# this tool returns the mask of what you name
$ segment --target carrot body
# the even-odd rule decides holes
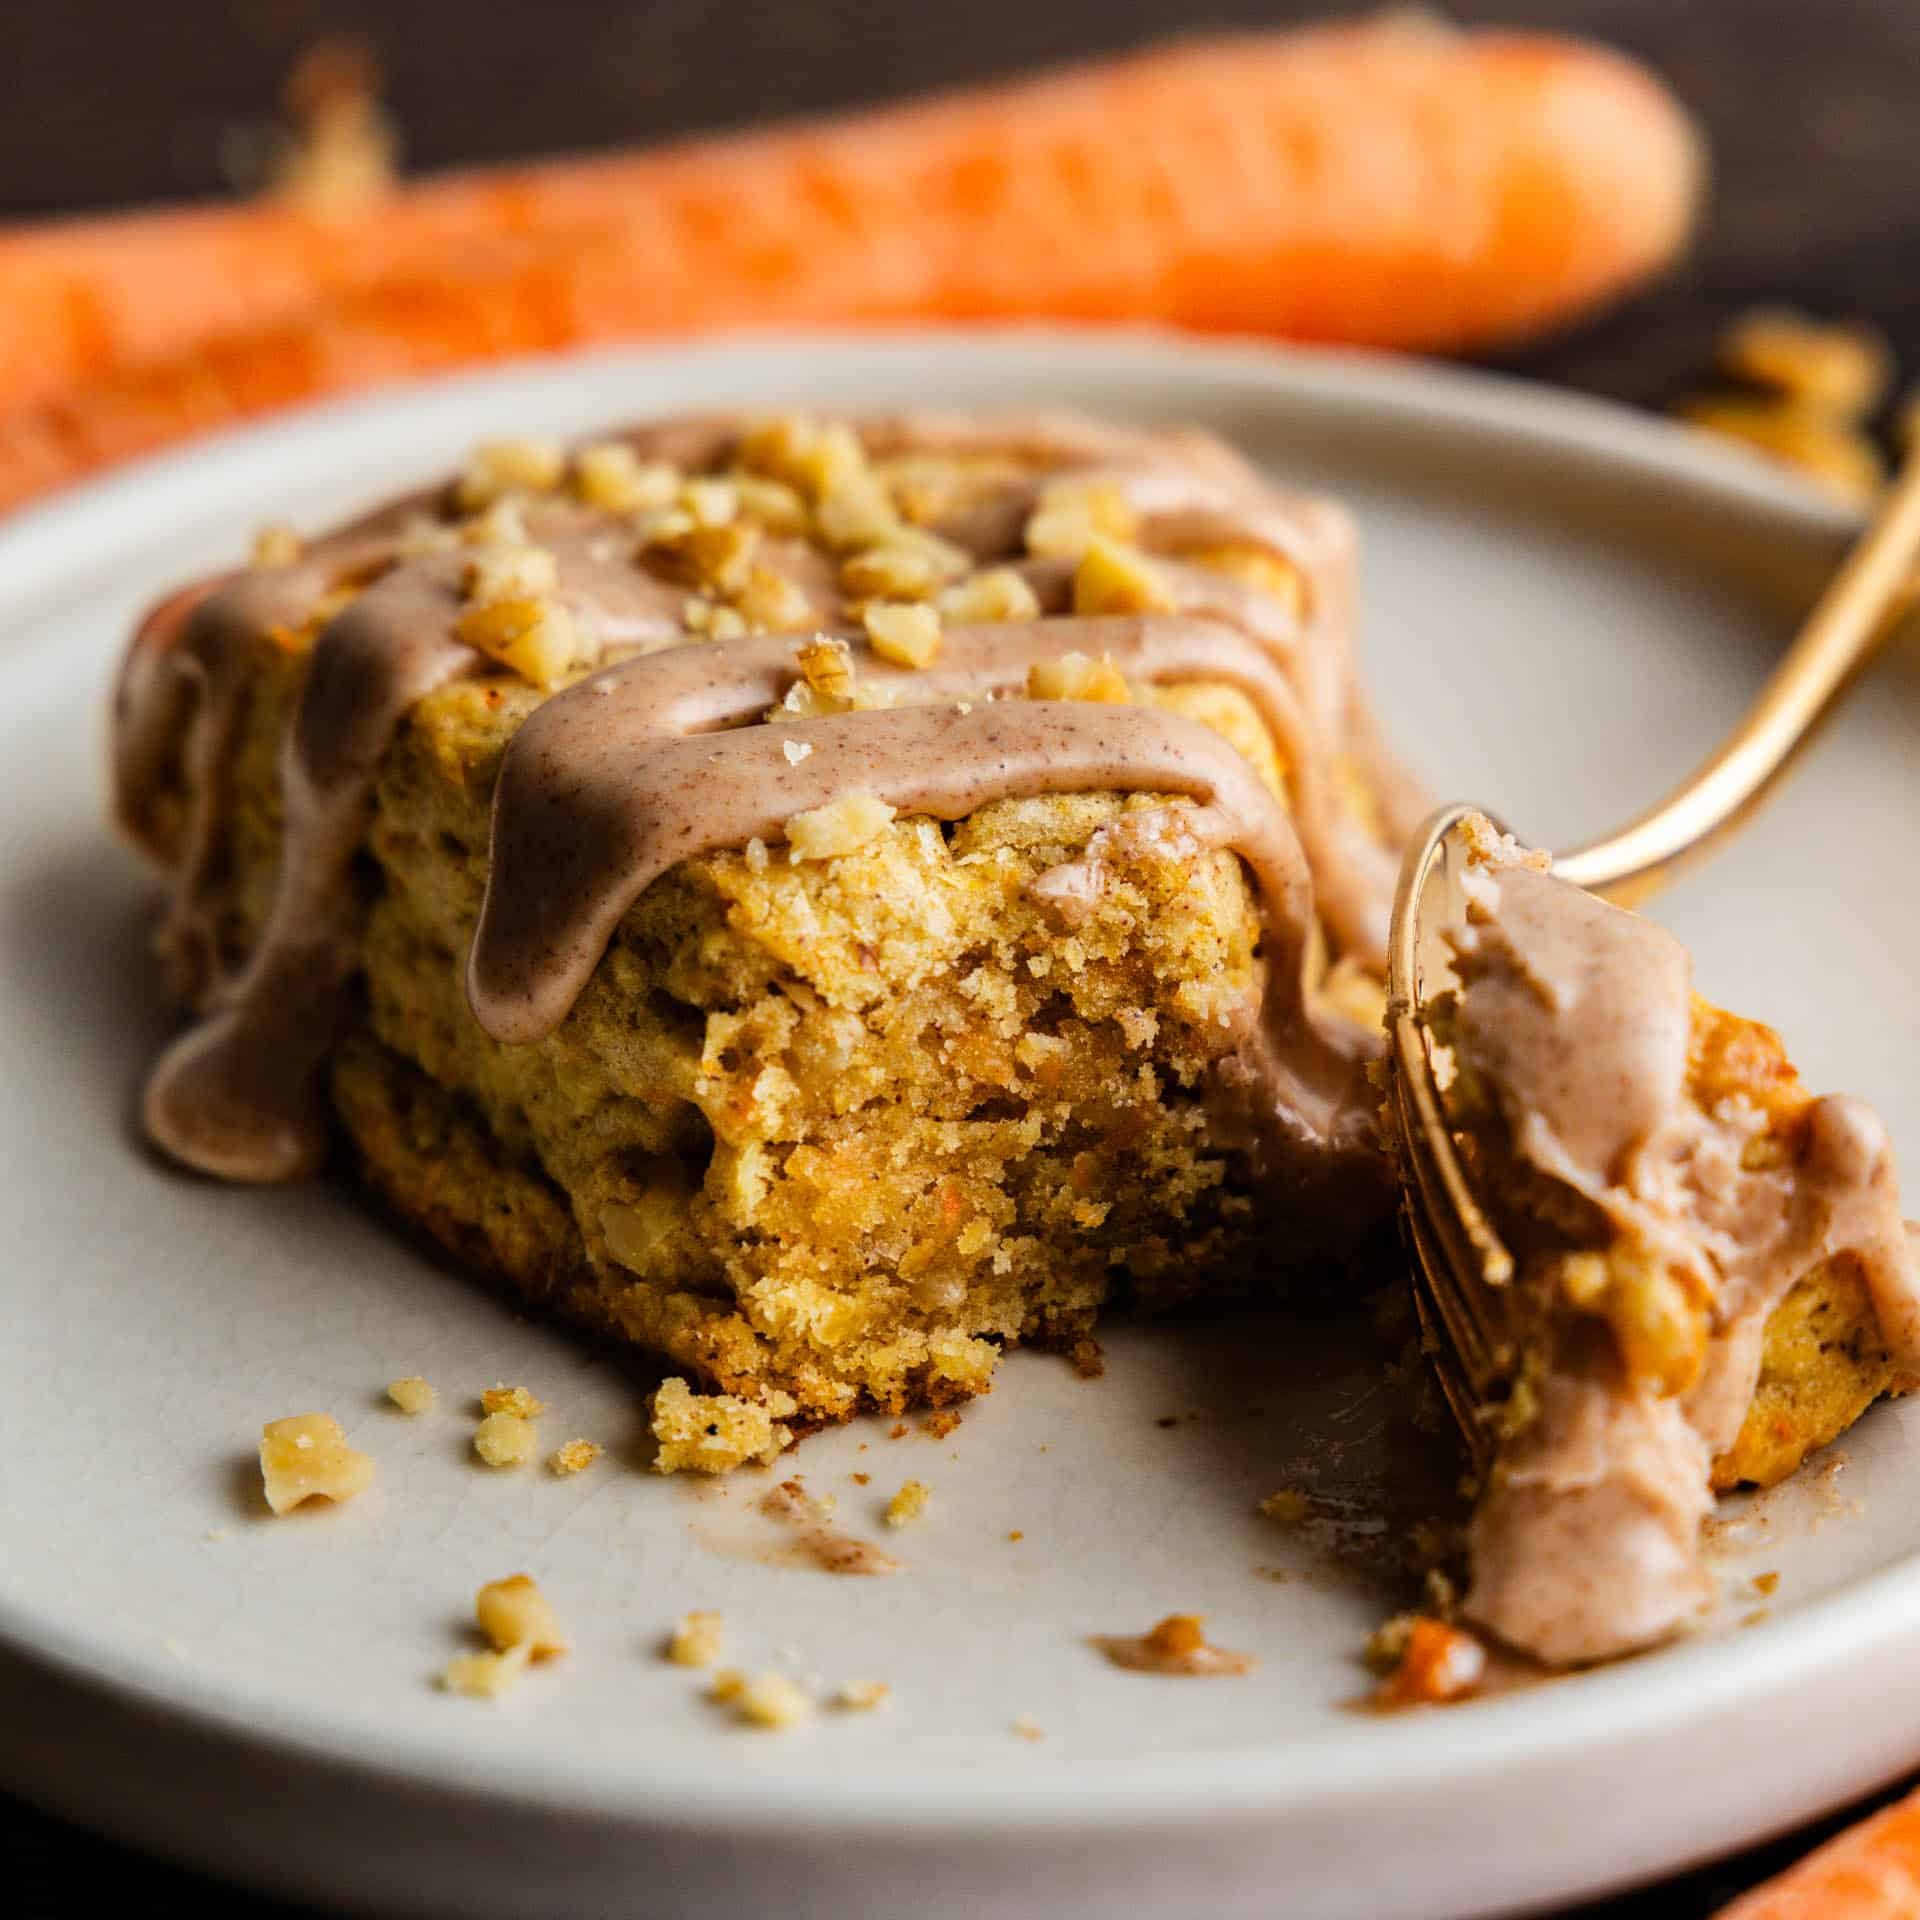
[[[456,175],[405,189],[347,224],[268,206],[135,215],[19,230],[0,238],[0,406],[10,408],[0,502],[34,484],[263,406],[515,351],[715,327],[1024,318],[1141,321],[1411,349],[1456,350],[1527,335],[1619,292],[1672,258],[1688,232],[1703,172],[1694,129],[1659,83],[1621,57],[1562,39],[1476,34],[1393,20],[1179,45],[1055,75],[831,121],[689,143],[649,153]]]
[[[1913,1920],[1920,1912],[1920,1790],[1847,1829],[1783,1873],[1722,1909],[1716,1920]]]

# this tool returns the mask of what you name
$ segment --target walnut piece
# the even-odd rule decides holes
[[[869,792],[863,790],[846,793],[822,806],[791,816],[784,830],[795,861],[835,858],[856,851],[879,835],[895,817],[895,809]]]
[[[350,1446],[339,1422],[330,1415],[315,1413],[287,1417],[267,1423],[261,1431],[260,1458],[265,1498],[274,1515],[282,1515],[316,1497],[340,1504],[366,1490],[375,1476],[372,1458]]]

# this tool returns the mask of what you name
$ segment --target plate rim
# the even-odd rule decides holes
[[[976,1829],[1056,1837],[1125,1825],[1162,1831],[1244,1816],[1305,1815],[1417,1787],[1440,1765],[1469,1783],[1600,1743],[1637,1741],[1751,1708],[1755,1669],[1765,1670],[1768,1699],[1808,1698],[1835,1676],[1920,1633],[1920,1556],[1744,1633],[1667,1649],[1654,1665],[1626,1661],[1556,1688],[1555,1714],[1542,1721],[1526,1692],[1398,1726],[1392,1740],[1369,1738],[1362,1724],[1268,1744],[1027,1775],[1012,1770],[963,1782],[844,1768],[800,1779],[688,1779],[643,1751],[585,1755],[530,1782],[506,1749],[398,1732],[372,1755],[354,1718],[288,1704],[232,1675],[213,1682],[13,1601],[0,1578],[0,1654],[93,1696],[173,1717],[245,1754],[323,1763],[383,1786],[431,1787],[481,1812],[517,1809],[609,1820],[651,1832],[664,1826],[777,1836],[804,1822],[813,1833],[846,1838],[952,1835]],[[1794,476],[1677,424],[1501,373],[1253,341],[1192,339],[1151,329],[1017,328],[962,331],[758,334],[530,359],[324,404],[212,436],[80,486],[0,522],[0,625],[13,621],[99,563],[101,526],[144,516],[149,541],[277,484],[291,491],[337,469],[342,450],[368,425],[426,433],[441,417],[470,416],[493,400],[679,369],[688,385],[733,360],[777,358],[803,372],[822,358],[956,359],[1015,373],[1070,362],[1115,386],[1151,379],[1247,383],[1269,395],[1335,402],[1534,452],[1565,455],[1696,491],[1767,527],[1826,542],[1845,534],[1854,517]],[[57,633],[0,653],[0,689],[58,677]]]

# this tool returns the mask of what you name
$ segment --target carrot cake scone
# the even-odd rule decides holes
[[[1387,1218],[1391,1189],[1367,1067],[1378,1051],[1378,965],[1397,845],[1415,803],[1377,745],[1348,660],[1350,527],[1338,508],[1277,493],[1216,440],[1054,418],[669,421],[571,452],[529,441],[485,446],[459,477],[311,544],[276,531],[247,570],[182,592],[147,619],[126,662],[116,713],[118,814],[172,881],[159,946],[196,1023],[157,1064],[143,1106],[151,1139],[183,1163],[231,1180],[278,1181],[316,1167],[337,1124],[369,1184],[467,1263],[673,1362],[697,1390],[674,1400],[721,1468],[848,1413],[979,1393],[1007,1343],[1080,1338],[1112,1297],[1161,1301],[1332,1269]]]
[[[1005,1346],[1042,1339],[1085,1353],[1100,1308],[1338,1277],[1381,1248],[1395,1188],[1381,1125],[1381,962],[1398,848],[1422,807],[1379,745],[1349,657],[1351,530],[1337,507],[1277,492],[1207,435],[1114,430],[1069,418],[676,419],[578,448],[495,442],[453,479],[312,543],[276,530],[246,570],[176,594],[143,623],[124,666],[115,720],[118,817],[171,879],[158,944],[194,1023],[155,1066],[142,1109],[153,1142],[184,1164],[230,1180],[279,1181],[316,1168],[337,1133],[370,1187],[465,1263],[674,1367],[653,1406],[662,1470],[725,1471],[861,1409],[949,1402],[983,1391]],[[1523,1268],[1512,1298],[1520,1370],[1474,1535],[1473,1618],[1549,1660],[1590,1659],[1667,1633],[1705,1593],[1697,1537],[1712,1485],[1778,1478],[1882,1393],[1914,1384],[1911,1289],[1886,1143],[1864,1109],[1805,1096],[1770,1033],[1691,1000],[1686,956],[1656,928],[1575,895],[1503,853],[1486,855],[1453,1026],[1462,1125]],[[475,1446],[495,1466],[533,1460],[538,1436],[523,1410],[490,1410]]]
[[[1665,1638],[1713,1597],[1699,1542],[1715,1491],[1746,1482],[1773,1484],[1852,1423],[1879,1394],[1920,1385],[1920,1308],[1889,1141],[1875,1114],[1853,1098],[1809,1096],[1771,1029],[1714,1008],[1693,993],[1687,952],[1663,929],[1560,882],[1483,822],[1469,832],[1468,917],[1456,958],[1459,992],[1436,1003],[1432,1024],[1458,1069],[1447,1096],[1474,1182],[1515,1260],[1515,1280],[1487,1298],[1512,1352],[1515,1381],[1497,1420],[1498,1450],[1471,1527],[1470,1619],[1555,1664],[1599,1659]]]

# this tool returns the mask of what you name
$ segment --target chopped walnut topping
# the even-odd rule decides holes
[[[809,523],[809,510],[806,501],[796,489],[782,481],[757,474],[741,471],[726,476],[736,492],[739,511],[776,535],[798,535],[805,532]]]
[[[1282,603],[1297,616],[1305,610],[1305,582],[1297,567],[1268,548],[1244,543],[1234,543],[1188,551],[1181,556],[1187,563],[1229,577]]]
[[[476,1454],[488,1467],[500,1469],[523,1465],[533,1457],[537,1444],[537,1433],[531,1421],[507,1411],[488,1414],[476,1427],[472,1444]]]
[[[562,1478],[571,1477],[588,1469],[602,1454],[603,1450],[599,1444],[583,1438],[577,1438],[563,1444],[549,1457],[548,1466],[553,1476]]]
[[[680,501],[696,527],[711,530],[728,526],[735,521],[740,505],[738,492],[729,481],[717,478],[695,478],[687,482],[681,490]]]
[[[581,448],[574,458],[573,488],[584,503],[610,512],[627,513],[659,509],[674,501],[683,482],[678,469],[664,462],[642,463],[632,446],[619,442],[603,442]]]
[[[957,624],[982,624],[1029,620],[1039,617],[1038,597],[1025,577],[1011,568],[1003,567],[986,570],[943,590],[935,604],[943,617]]]
[[[457,503],[468,510],[484,508],[511,490],[550,491],[561,483],[566,467],[565,453],[556,442],[527,438],[486,442],[476,449],[454,489]]]
[[[437,1400],[435,1389],[424,1377],[415,1375],[394,1380],[387,1387],[387,1397],[399,1410],[411,1416],[423,1414],[433,1409]]]
[[[723,1619],[717,1611],[693,1611],[682,1617],[668,1641],[665,1650],[666,1658],[678,1665],[695,1668],[710,1668],[716,1664],[721,1654]]]
[[[1122,491],[1108,481],[1064,480],[1047,487],[1026,528],[1026,547],[1033,556],[1077,560],[1095,539],[1103,536],[1123,542],[1136,538],[1139,517]]]
[[[273,524],[261,527],[254,536],[251,551],[251,564],[256,569],[270,569],[288,566],[297,562],[305,552],[305,541],[296,530],[283,524]]]
[[[798,631],[812,624],[813,607],[805,592],[794,582],[775,568],[756,564],[748,567],[743,581],[734,592],[734,605],[746,631],[756,633],[777,633]]]
[[[481,1392],[480,1403],[484,1414],[509,1413],[524,1419],[535,1419],[546,1410],[544,1403],[523,1386],[497,1384]]]
[[[578,629],[568,609],[554,601],[529,598],[505,600],[471,607],[459,620],[455,631],[459,639],[537,686],[552,687],[575,665],[581,651]]]
[[[852,695],[855,671],[851,649],[844,639],[817,636],[796,649],[796,658],[805,684],[815,692],[834,700],[848,700]]]
[[[481,512],[464,521],[458,531],[459,540],[468,545],[500,544],[522,546],[531,543],[526,523],[523,504],[518,498],[502,497]]]
[[[822,538],[832,547],[843,550],[877,545],[904,531],[887,489],[871,473],[862,471],[851,475],[818,500],[815,523]]]
[[[783,1420],[796,1409],[793,1399],[776,1390],[760,1403],[728,1395],[695,1395],[685,1380],[676,1377],[667,1379],[654,1394],[650,1427],[659,1447],[654,1469],[664,1474],[687,1470],[721,1474],[751,1460],[768,1465],[792,1442],[793,1434]]]
[[[463,583],[469,601],[486,606],[512,600],[537,600],[555,593],[558,587],[557,557],[549,550],[535,545],[496,544],[486,547],[465,565]]]
[[[1053,661],[1035,662],[1029,669],[1027,687],[1028,698],[1074,700],[1105,703],[1127,703],[1131,697],[1125,679],[1109,657],[1095,659],[1083,653],[1070,652]]]
[[[895,817],[895,809],[868,791],[852,791],[818,807],[792,816],[786,823],[785,832],[793,861],[829,859],[852,853],[878,836]]]
[[[801,416],[788,415],[757,424],[743,436],[737,453],[738,464],[749,471],[787,483],[815,502],[866,470],[866,453],[851,428],[839,421],[825,426]]]
[[[875,655],[892,664],[920,670],[930,666],[937,656],[941,638],[940,617],[930,606],[895,602],[884,602],[867,606],[862,620]]]
[[[899,528],[879,542],[854,553],[842,563],[840,581],[847,594],[859,597],[923,600],[968,571],[971,559],[962,549],[919,529]]]
[[[281,1516],[314,1497],[342,1503],[365,1491],[375,1477],[372,1459],[350,1446],[338,1421],[326,1414],[307,1414],[271,1421],[262,1428],[260,1459],[265,1497],[272,1512]]]
[[[703,634],[715,640],[739,639],[750,631],[749,623],[734,607],[716,604],[710,600],[696,597],[688,601],[683,611],[683,621],[689,631]]]
[[[1084,550],[1073,579],[1074,611],[1081,616],[1122,615],[1175,611],[1177,605],[1158,568],[1144,553],[1099,535]]]
[[[901,1527],[910,1524],[922,1514],[930,1497],[930,1490],[922,1481],[912,1478],[902,1485],[889,1504],[884,1515],[888,1526]]]
[[[874,1711],[884,1705],[890,1694],[889,1685],[875,1680],[854,1680],[843,1684],[835,1696],[835,1704],[844,1711]]]
[[[750,523],[728,520],[710,524],[701,523],[685,513],[671,512],[649,522],[643,534],[643,550],[650,564],[669,573],[675,579],[713,591],[730,593],[746,585],[760,538],[759,529]]]

